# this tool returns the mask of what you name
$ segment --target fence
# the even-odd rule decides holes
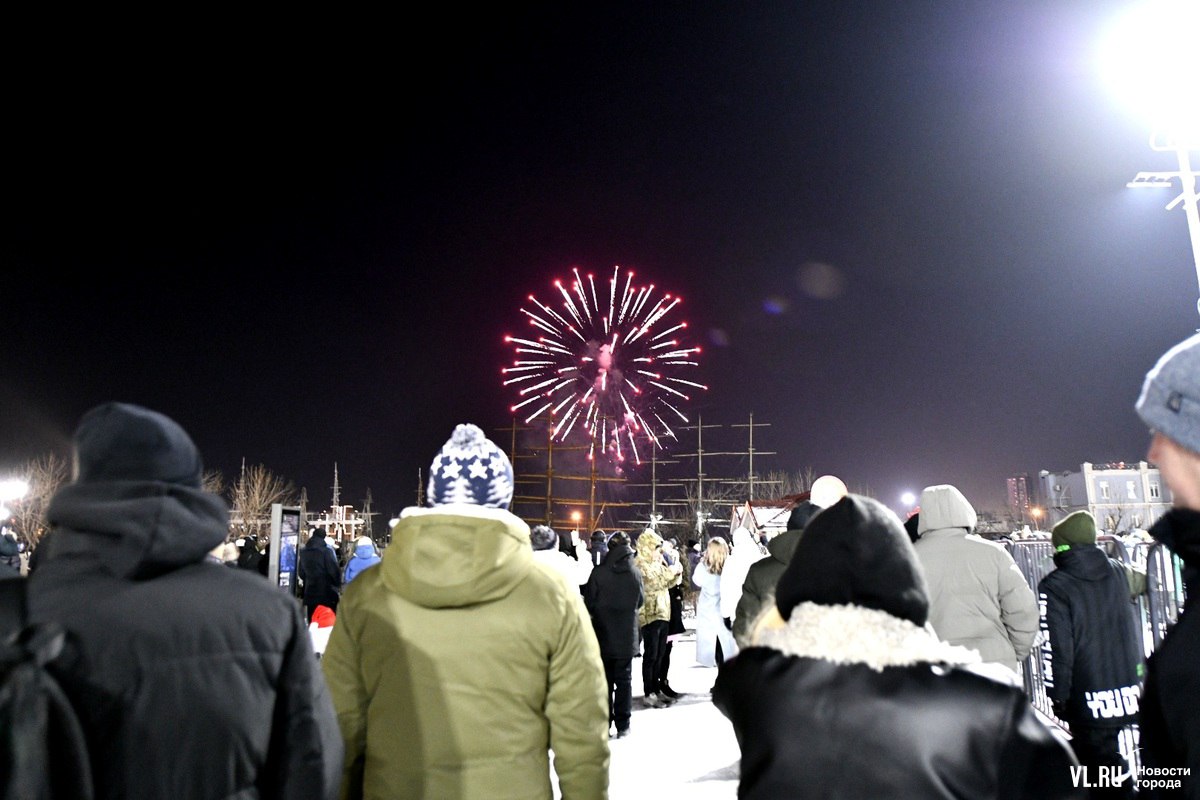
[[[1145,653],[1148,658],[1178,618],[1184,603],[1181,560],[1159,543],[1140,542],[1128,544],[1112,536],[1100,536],[1097,543],[1112,558],[1146,573],[1147,579],[1147,592],[1137,597],[1131,607],[1140,625]],[[1024,685],[1033,706],[1053,723],[1069,734],[1069,725],[1056,716],[1046,689],[1045,676],[1048,670],[1049,642],[1044,630],[1039,635],[1035,648],[1023,665]],[[1035,594],[1041,579],[1055,568],[1053,546],[1049,540],[1018,540],[1005,543],[1006,547]],[[1122,734],[1122,752],[1136,765],[1138,731],[1135,725]]]

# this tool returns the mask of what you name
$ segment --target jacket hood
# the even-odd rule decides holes
[[[603,563],[608,564],[614,572],[629,572],[633,567],[634,551],[627,545],[617,545],[608,549]]]
[[[776,650],[786,655],[819,659],[839,664],[863,664],[877,671],[896,666],[911,666],[923,663],[963,666],[981,662],[978,652],[940,641],[930,629],[881,611],[854,605],[822,605],[804,602],[796,606],[787,622],[778,626],[765,625],[756,632],[755,644]]]
[[[977,521],[976,511],[958,489],[951,485],[937,485],[924,488],[919,501],[919,514],[918,533],[923,534],[928,531],[950,528],[964,528],[969,532],[975,528]]]
[[[55,532],[48,539],[47,558],[82,557],[98,561],[109,574],[124,578],[144,579],[199,561],[226,538],[228,531],[228,509],[224,500],[213,494],[178,483],[117,480],[67,484],[54,495],[47,510],[47,520]]]
[[[376,553],[374,545],[370,540],[364,542],[360,541],[355,546],[352,557],[365,559],[375,557]]]
[[[651,530],[646,530],[641,533],[637,540],[636,545],[637,558],[645,562],[650,563],[653,559],[657,559],[661,560],[661,557],[655,553],[662,544],[662,539],[658,534]]]
[[[802,535],[802,529],[788,530],[773,537],[767,544],[768,555],[785,565],[789,563],[794,553]]]
[[[1086,547],[1077,545],[1063,551],[1055,552],[1053,559],[1057,569],[1062,569],[1078,579],[1088,581],[1101,580],[1109,574],[1108,565],[1108,556],[1096,546]]]
[[[743,558],[746,554],[757,556],[762,554],[757,541],[752,533],[747,529],[743,527],[739,527],[734,531],[732,539],[734,552],[743,547]]]
[[[430,508],[411,507],[404,510],[392,533],[392,544],[385,550],[380,567],[386,587],[409,601],[426,608],[458,607],[492,601],[508,595],[533,567],[534,563],[528,524],[506,510],[470,504],[451,504]]]

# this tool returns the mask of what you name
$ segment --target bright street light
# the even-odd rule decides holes
[[[1130,109],[1151,127],[1150,146],[1153,151],[1175,153],[1178,171],[1139,172],[1126,186],[1130,188],[1170,188],[1178,181],[1181,192],[1165,206],[1168,211],[1181,204],[1187,221],[1197,279],[1200,284],[1200,214],[1198,210],[1197,171],[1192,168],[1189,151],[1200,151],[1200,86],[1197,82],[1197,43],[1200,39],[1200,4],[1192,0],[1155,0],[1132,5],[1124,15],[1114,21],[1101,46],[1100,65],[1106,82]]]
[[[7,519],[11,512],[6,503],[20,499],[26,495],[29,489],[29,485],[26,481],[19,479],[7,479],[0,482],[0,521]]]
[[[7,479],[0,482],[0,502],[3,502],[20,499],[28,492],[29,486],[27,482],[21,479]]]

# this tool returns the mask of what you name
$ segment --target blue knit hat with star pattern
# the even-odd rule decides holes
[[[431,466],[426,494],[427,504],[432,507],[453,504],[467,504],[507,509],[512,501],[514,481],[512,466],[506,454],[486,437],[478,426],[471,424],[458,424],[448,441],[434,459]]]

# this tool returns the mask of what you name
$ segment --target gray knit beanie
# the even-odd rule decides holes
[[[1161,433],[1190,451],[1200,453],[1200,334],[1196,334],[1174,346],[1163,355],[1152,370],[1147,374],[1135,408],[1144,423],[1150,428]]]

